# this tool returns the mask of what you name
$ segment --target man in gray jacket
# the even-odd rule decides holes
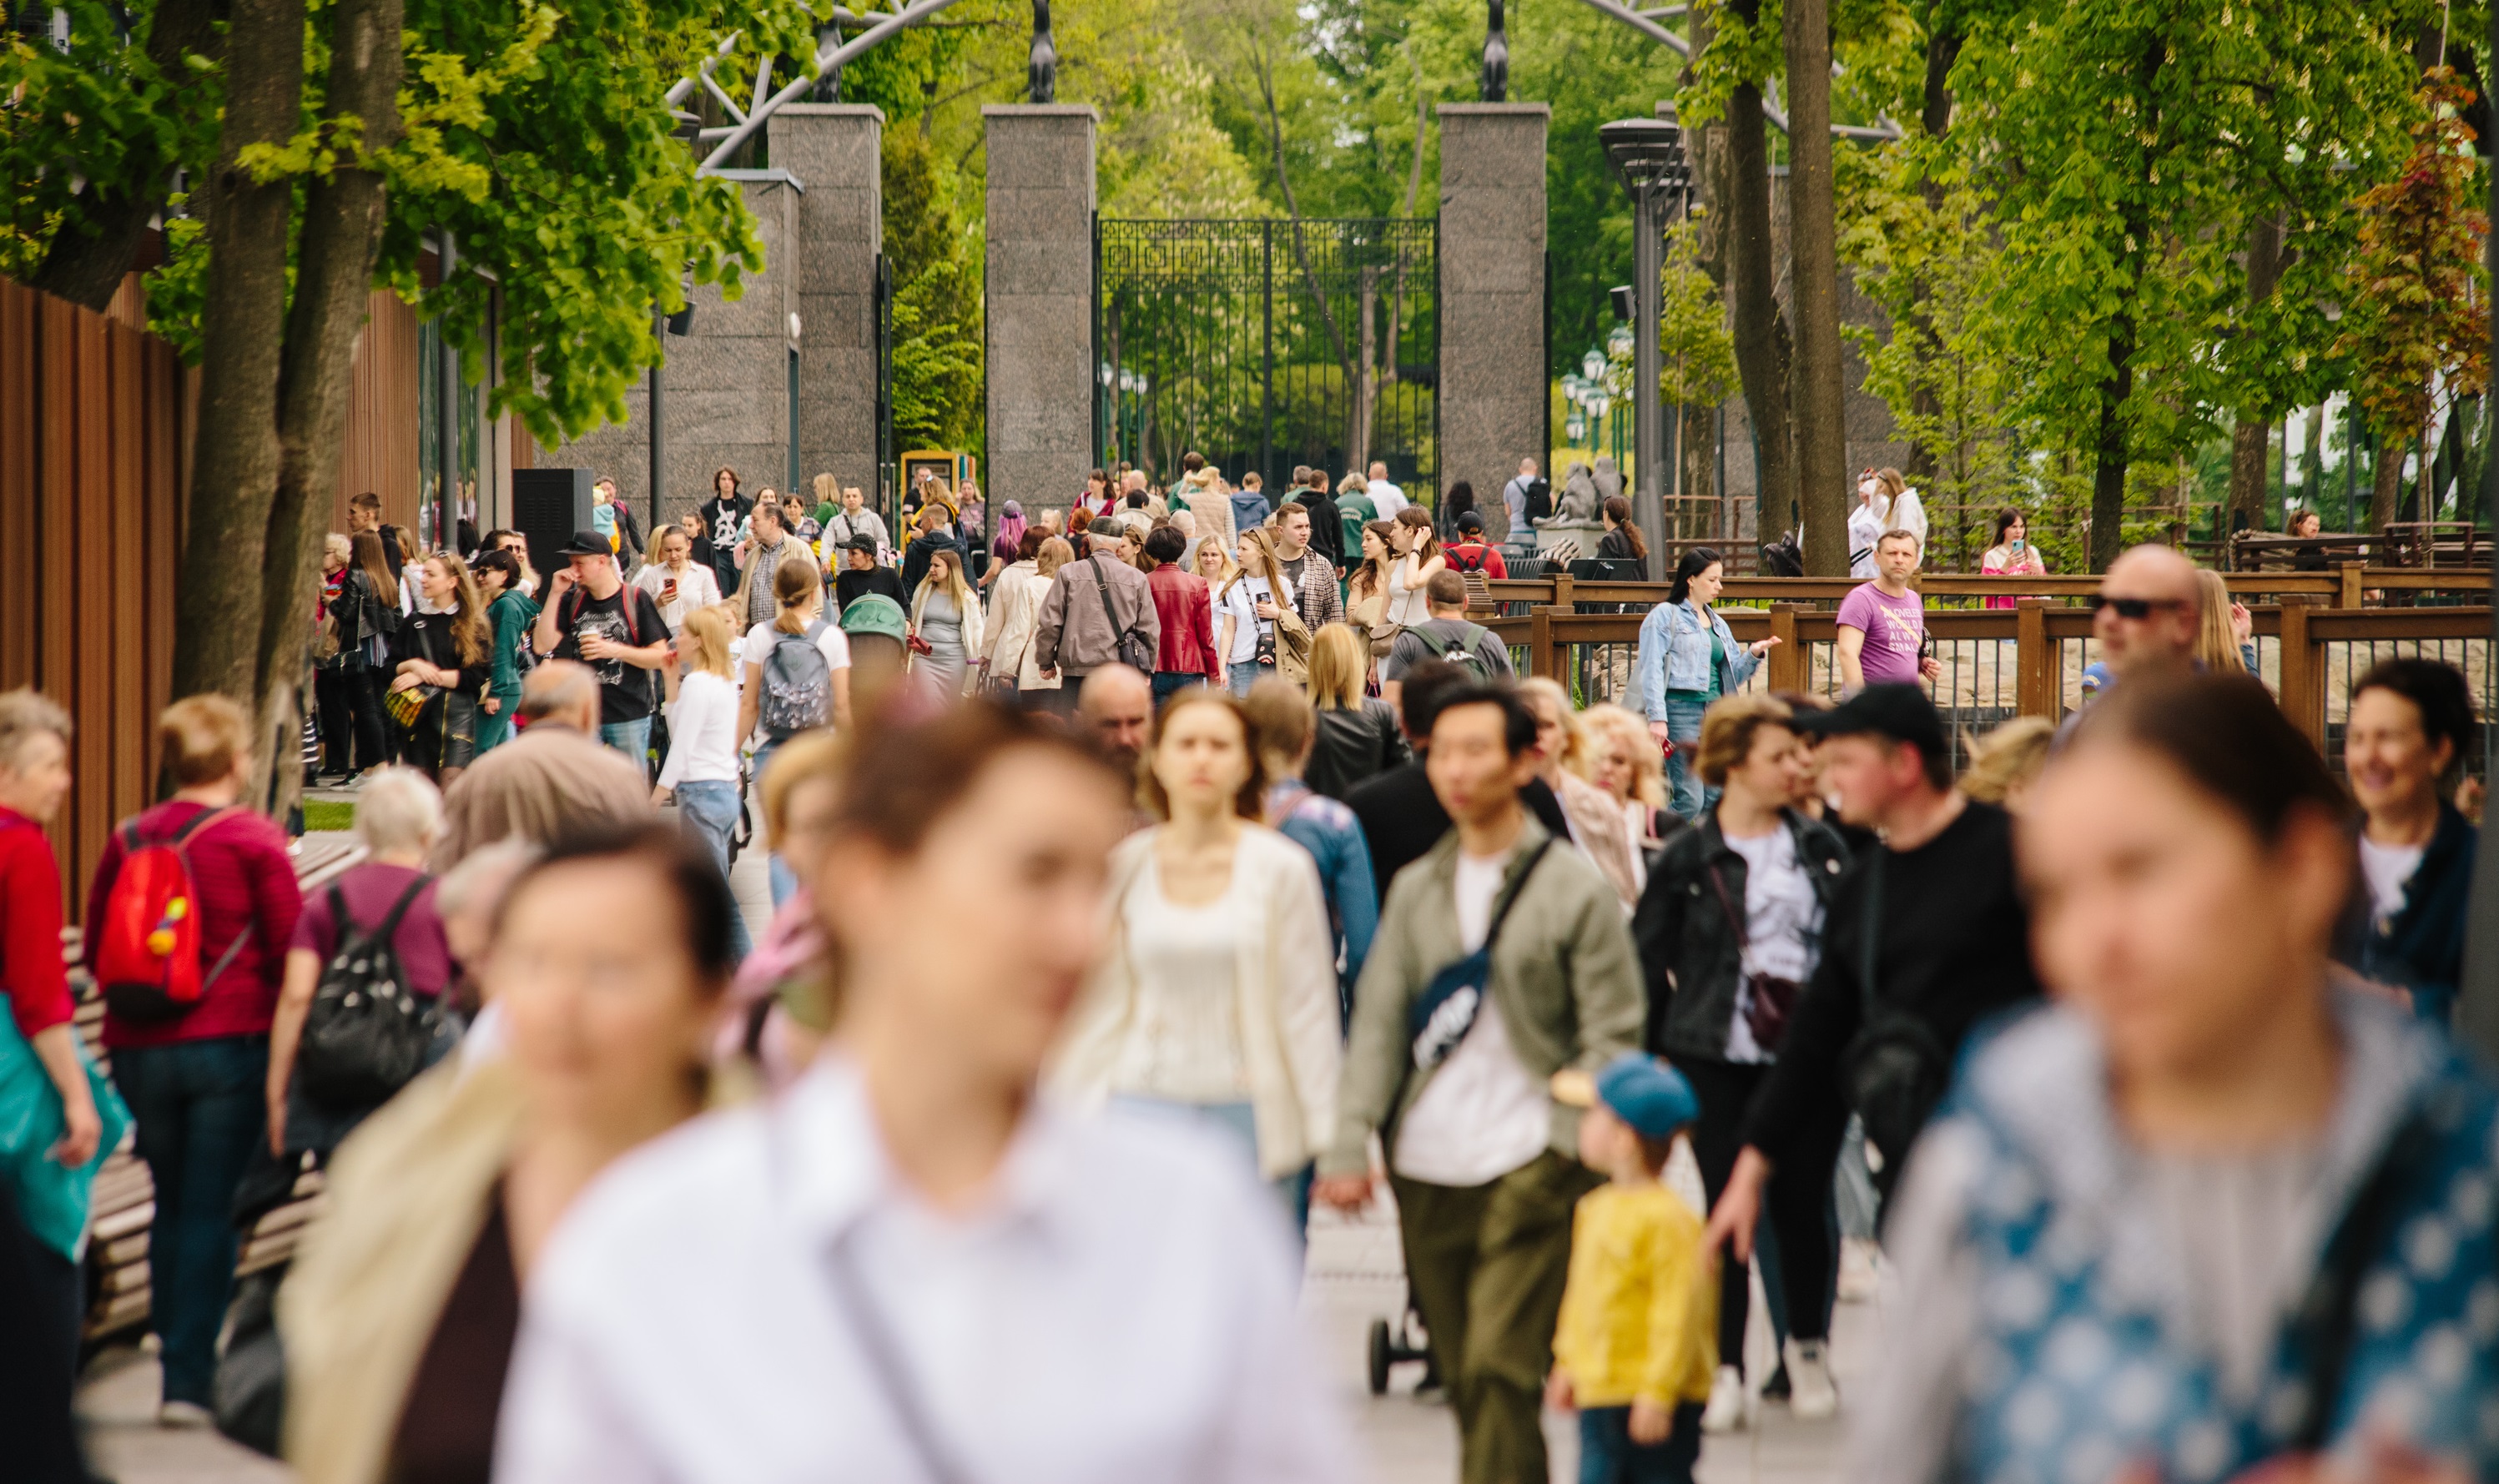
[[[1069,563],[1058,570],[1039,611],[1034,639],[1036,661],[1044,675],[1064,672],[1061,705],[1073,706],[1081,695],[1085,677],[1105,666],[1123,662],[1120,640],[1130,635],[1142,646],[1143,669],[1150,672],[1159,649],[1160,624],[1146,575],[1118,558],[1119,538],[1094,536],[1088,559]]]
[[[1314,1199],[1354,1211],[1373,1195],[1367,1143],[1379,1131],[1399,1209],[1407,1272],[1460,1426],[1464,1484],[1545,1479],[1547,1464],[1538,1416],[1568,1264],[1574,1203],[1602,1180],[1576,1159],[1579,1112],[1553,1097],[1554,1074],[1573,1069],[1592,1076],[1639,1042],[1644,1015],[1641,977],[1616,894],[1593,863],[1536,821],[1516,795],[1537,772],[1536,719],[1507,684],[1465,687],[1444,702],[1433,724],[1426,772],[1455,827],[1430,852],[1396,876],[1358,985],[1333,1140],[1319,1160]]]

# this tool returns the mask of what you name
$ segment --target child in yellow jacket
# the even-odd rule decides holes
[[[1567,1283],[1558,1321],[1546,1403],[1580,1412],[1581,1484],[1691,1484],[1701,1437],[1700,1417],[1715,1373],[1716,1284],[1700,1216],[1659,1180],[1676,1135],[1697,1116],[1697,1099],[1681,1076],[1657,1060],[1632,1052],[1610,1064],[1582,1095],[1591,1105],[1580,1129],[1582,1162],[1608,1175],[1608,1183],[1581,1199],[1576,1208]]]

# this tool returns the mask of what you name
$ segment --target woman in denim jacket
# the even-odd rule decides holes
[[[1673,811],[1687,821],[1698,819],[1717,790],[1705,789],[1688,762],[1700,736],[1703,714],[1712,700],[1739,690],[1767,650],[1780,641],[1774,636],[1747,646],[1737,644],[1727,623],[1712,607],[1724,584],[1724,566],[1718,553],[1704,546],[1687,550],[1676,565],[1668,600],[1652,609],[1640,628],[1636,663],[1637,692],[1652,736],[1671,748],[1666,759]]]

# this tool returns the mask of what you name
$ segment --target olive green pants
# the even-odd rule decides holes
[[[1583,1166],[1548,1148],[1528,1164],[1481,1186],[1450,1187],[1391,1177],[1410,1283],[1461,1432],[1461,1484],[1530,1484],[1547,1479],[1547,1461],[1541,1422],[1542,1394],[1567,1274],[1574,1212],[1577,1199],[1604,1181]]]

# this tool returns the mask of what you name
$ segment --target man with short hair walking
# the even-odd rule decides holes
[[[1369,466],[1367,494],[1376,512],[1375,518],[1380,520],[1394,520],[1399,512],[1410,502],[1401,488],[1387,478],[1387,466],[1381,462],[1374,462]]]
[[[1341,1081],[1336,1138],[1319,1159],[1314,1199],[1352,1212],[1374,1192],[1367,1144],[1376,1129],[1387,1152],[1409,1278],[1461,1430],[1461,1479],[1468,1484],[1515,1484],[1548,1477],[1539,1411],[1567,1272],[1574,1203],[1602,1181],[1577,1159],[1579,1110],[1555,1099],[1551,1080],[1566,1069],[1593,1076],[1639,1043],[1645,1010],[1639,971],[1616,893],[1590,860],[1548,833],[1517,797],[1538,769],[1535,717],[1507,685],[1470,685],[1447,696],[1434,719],[1427,769],[1433,790],[1456,827],[1395,880],[1360,979]]]
[[[1428,620],[1402,629],[1380,665],[1382,698],[1393,707],[1398,705],[1405,674],[1418,663],[1434,660],[1445,661],[1472,670],[1479,680],[1509,680],[1514,678],[1507,646],[1495,633],[1465,619],[1468,597],[1463,577],[1452,569],[1435,572],[1425,585]]]
[[[584,661],[598,676],[600,700],[599,738],[641,766],[647,758],[652,718],[661,687],[654,672],[673,660],[672,635],[648,591],[625,586],[608,543],[594,531],[582,531],[558,553],[568,565],[549,577],[545,601],[532,632],[532,647],[547,658]]]
[[[1345,610],[1337,571],[1327,557],[1314,549],[1315,514],[1298,500],[1287,500],[1276,514],[1276,557],[1291,592],[1296,611],[1313,634],[1327,624],[1344,621]]]

